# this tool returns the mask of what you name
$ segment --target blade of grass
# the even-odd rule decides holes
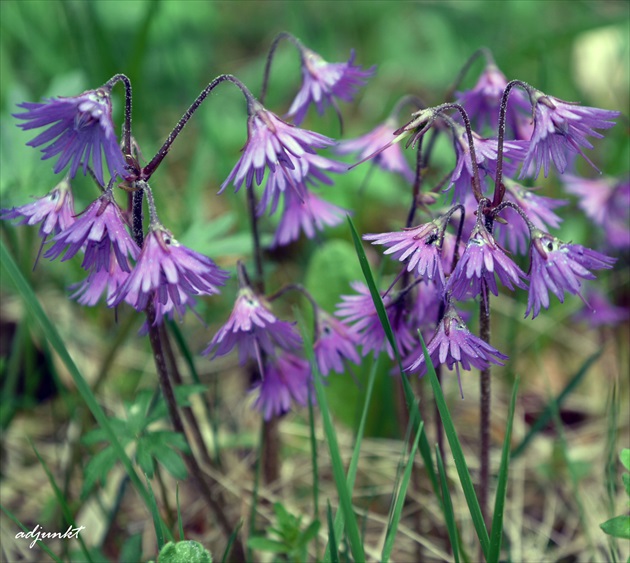
[[[368,378],[364,403],[353,452],[349,466],[347,476],[347,487],[350,495],[352,495],[359,461],[361,446],[366,424],[377,372],[379,364],[379,359],[377,356],[373,361]],[[335,514],[334,527],[334,531],[336,538],[341,535],[344,525],[344,512],[340,510]],[[326,548],[324,558],[324,563],[330,563],[332,555],[329,544]]]
[[[176,485],[176,502],[178,522],[179,541],[184,541],[185,537],[184,538],[184,533],[182,517],[180,505],[179,500],[179,482]]]
[[[327,502],[327,510],[328,532],[328,545],[330,548],[329,556],[330,563],[339,563],[339,556],[337,547],[338,543],[336,539],[335,525],[333,524],[332,517],[332,512],[329,500]],[[339,510],[338,514],[342,512]]]
[[[455,463],[460,482],[462,486],[473,523],[479,539],[484,556],[487,560],[489,549],[489,538],[479,504],[461,446],[441,388],[422,335],[418,332],[423,350],[428,374],[433,391],[435,400],[443,423],[445,434],[449,443]]]
[[[381,297],[376,284],[359,236],[349,214],[347,217],[359,262],[371,294],[379,319],[395,355],[399,369],[408,408],[411,414],[410,419],[419,424],[422,420],[418,404],[403,369],[400,353]],[[439,487],[433,463],[431,449],[425,433],[423,432],[420,438],[420,451],[436,497],[440,499]]]
[[[498,481],[495,500],[494,512],[492,522],[488,559],[489,563],[499,562],[503,532],[503,521],[510,460],[510,454],[511,438],[514,414],[519,382],[518,376],[514,384],[508,415],[506,430],[502,452],[501,461],[498,476]]]
[[[31,531],[26,528],[12,512],[1,504],[0,505],[0,509],[19,527],[20,527],[23,532],[27,533]],[[58,557],[40,540],[36,540],[36,544],[47,554],[51,557],[51,559],[57,563],[63,563],[63,561]]]
[[[145,479],[147,483],[147,487],[150,495],[151,504],[150,508],[156,533],[156,537],[158,552],[158,554],[161,550],[165,543],[164,534],[164,530],[161,521],[157,504],[148,476],[145,473]]]
[[[405,469],[398,494],[397,494],[391,518],[387,528],[386,536],[382,553],[381,560],[384,563],[388,561],[392,551],[399,524],[402,511],[413,467],[413,464],[418,446],[419,440],[424,428],[424,424],[422,421],[418,427]]]
[[[550,402],[533,424],[529,431],[517,447],[511,452],[511,458],[515,459],[523,453],[531,440],[542,430],[546,427],[553,417],[554,410],[557,410],[564,401],[579,384],[595,361],[600,357],[602,351],[598,351],[587,359],[575,375],[571,379],[559,395]]]
[[[94,396],[90,387],[79,371],[66,348],[64,343],[55,326],[50,320],[39,302],[34,292],[18,268],[13,258],[5,247],[4,242],[0,240],[0,263],[13,281],[24,302],[40,326],[52,347],[68,370],[80,395],[99,425],[105,432],[109,441],[130,478],[135,488],[149,510],[151,505],[149,494],[139,477],[105,414]]]
[[[345,516],[345,522],[346,534],[350,543],[350,548],[355,561],[365,561],[365,557],[356,517],[352,505],[346,481],[346,477],[340,453],[335,430],[333,425],[321,376],[314,355],[312,342],[304,321],[301,315],[296,310],[296,315],[304,343],[304,350],[311,367],[317,399],[323,419],[324,429],[331,457],[333,474],[339,497],[340,504]]]
[[[46,474],[63,514],[64,520],[74,528],[77,528],[74,518],[65,498],[60,489],[57,485],[53,475],[47,465],[30,439],[28,441]],[[88,549],[81,535],[77,533],[77,537],[83,554],[89,563],[93,563],[93,562]]]
[[[440,482],[444,507],[444,511],[448,534],[454,557],[455,563],[459,563],[459,537],[454,514],[452,501],[449,490],[447,477],[439,447],[436,444],[435,448],[438,471]]]
[[[230,536],[221,560],[221,563],[227,563],[227,558],[231,550],[237,536],[243,525],[243,521],[241,519],[237,526]],[[248,558],[247,561],[254,561],[250,558]]]
[[[311,390],[309,388],[309,401],[308,405],[309,411],[309,425],[310,433],[311,455],[311,461],[313,472],[313,513],[314,521],[319,521],[319,477],[317,457],[317,445],[315,433],[314,410],[311,394]],[[318,541],[319,536],[316,536],[316,551],[318,551]]]

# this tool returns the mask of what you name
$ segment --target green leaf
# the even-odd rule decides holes
[[[315,520],[301,533],[299,538],[298,545],[304,545],[306,544],[316,537],[319,531],[320,526],[320,522],[317,520]]]
[[[161,548],[158,558],[158,563],[212,563],[212,558],[210,552],[204,548],[201,543],[191,540],[185,540],[178,542],[169,542]]]
[[[445,520],[447,526],[447,530],[454,557],[456,563],[460,562],[459,553],[459,537],[454,514],[452,501],[448,485],[448,482],[444,465],[440,451],[437,445],[435,447],[438,472],[440,479]]]
[[[508,415],[506,431],[502,452],[501,462],[499,470],[497,487],[490,539],[490,548],[488,556],[489,563],[498,563],[500,555],[503,532],[503,522],[510,458],[510,450],[512,430],[519,379],[517,378],[514,384]]]
[[[327,512],[328,534],[328,543],[325,561],[329,561],[332,563],[339,563],[338,544],[335,533],[335,526],[332,520],[332,512],[329,500],[327,503]],[[337,514],[341,514],[341,510],[340,512]]]
[[[630,496],[630,474],[627,473],[622,475],[622,481],[624,485],[627,494]]]
[[[136,533],[127,538],[123,544],[118,558],[119,562],[142,561],[142,533]]]
[[[416,434],[409,456],[399,490],[396,496],[395,502],[390,521],[388,524],[387,532],[381,557],[381,561],[386,562],[388,561],[392,551],[400,520],[401,515],[405,500],[406,494],[412,471],[419,440],[424,428],[424,423],[420,422]]]
[[[471,517],[486,560],[489,552],[489,538],[480,507],[460,443],[434,368],[423,338],[419,331],[420,338],[428,374],[438,409],[443,423],[445,434],[448,440],[456,466],[460,482],[462,486]]]
[[[630,471],[630,449],[626,448],[625,448],[621,451],[620,456],[620,461],[627,471]]]
[[[145,438],[140,438],[137,443],[136,452],[136,461],[142,472],[152,479],[154,474],[154,463],[150,445]]]
[[[158,462],[175,478],[183,481],[187,478],[188,472],[185,464],[180,455],[170,448],[168,447],[163,447],[156,451],[154,449],[154,454]]]
[[[84,499],[93,488],[98,481],[103,485],[106,481],[106,477],[113,467],[117,460],[117,456],[113,446],[109,446],[94,455],[89,461],[85,467],[83,474],[84,479],[80,498]]]
[[[622,539],[630,539],[630,515],[620,515],[600,524],[601,529],[607,534]]]
[[[155,531],[158,550],[160,550],[165,546],[164,529],[159,513],[159,509],[148,477],[145,474],[145,478],[150,497],[150,502],[149,506],[153,521]]]
[[[292,549],[282,542],[274,540],[261,536],[254,536],[249,538],[247,544],[249,548],[259,551],[266,551],[274,553],[289,553]]]

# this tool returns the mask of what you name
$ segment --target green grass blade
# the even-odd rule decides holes
[[[151,503],[150,508],[156,534],[157,547],[159,552],[165,544],[164,531],[159,513],[159,509],[148,477],[145,473],[145,478],[150,496]]]
[[[379,364],[378,358],[375,358],[368,376],[368,380],[363,408],[351,459],[348,470],[346,483],[350,495],[352,495],[359,461],[361,446],[366,424],[373,391]],[[334,533],[337,538],[341,535],[344,525],[344,512],[340,510],[335,514],[334,525]],[[331,544],[329,543],[325,551],[324,562],[329,563],[332,561],[332,554],[330,550]],[[333,545],[336,551],[337,544]]]
[[[182,517],[180,505],[179,500],[179,482],[176,485],[176,501],[177,513],[178,523],[179,541],[184,541],[185,537],[184,538],[184,533]]]
[[[435,400],[443,423],[445,434],[449,443],[455,463],[460,482],[462,486],[473,523],[479,539],[484,556],[487,558],[489,550],[489,538],[479,504],[461,446],[440,385],[423,338],[419,331],[420,339],[424,354],[427,371],[434,394]]]
[[[410,384],[404,372],[400,355],[397,345],[384,305],[373,276],[359,236],[349,215],[347,217],[358,259],[382,326],[395,354],[399,369],[405,397],[410,414],[410,418],[419,424],[422,420],[421,414]],[[420,438],[419,448],[436,497],[440,499],[439,487],[432,458],[431,448],[425,433],[423,432]]]
[[[509,469],[511,439],[515,407],[519,381],[518,377],[514,384],[508,415],[505,438],[502,451],[501,462],[499,470],[497,487],[490,539],[488,558],[489,563],[499,562],[503,532],[503,521]]]
[[[70,524],[73,528],[77,528],[72,513],[62,492],[58,486],[52,473],[34,445],[29,439],[30,444],[43,469],[47,476],[63,514],[66,523]],[[89,563],[93,563],[90,553],[83,539],[79,533],[77,536],[83,554]]]
[[[329,559],[330,563],[339,563],[339,556],[337,547],[338,543],[336,539],[335,525],[332,520],[332,512],[329,500],[327,502],[327,510],[328,532],[328,545],[330,549],[329,552]],[[340,514],[341,510],[337,513]]]
[[[324,425],[324,431],[330,451],[333,473],[339,497],[340,504],[344,513],[346,534],[350,543],[350,548],[355,561],[365,561],[365,557],[355,513],[352,506],[350,493],[347,486],[345,473],[339,449],[336,433],[333,425],[321,376],[315,360],[311,339],[301,315],[297,314],[298,322],[301,330],[306,356],[311,366],[316,394]]]
[[[308,405],[309,413],[309,426],[310,434],[311,456],[311,464],[313,472],[313,484],[312,488],[313,500],[313,517],[314,521],[319,521],[319,476],[317,456],[317,444],[315,432],[315,428],[314,409],[311,395],[311,391],[309,388],[309,401]],[[315,538],[316,550],[318,552],[319,542],[319,537],[317,534]]]
[[[5,247],[4,242],[0,240],[0,263],[13,281],[25,304],[43,331],[52,347],[68,370],[80,395],[99,425],[105,432],[109,441],[130,478],[134,486],[146,505],[150,510],[151,503],[149,494],[136,472],[130,459],[122,446],[102,409],[94,396],[90,387],[79,371],[67,350],[55,326],[50,320],[43,309],[32,289],[18,268],[13,258]]]
[[[435,450],[436,452],[436,457],[444,507],[444,512],[447,529],[455,563],[460,563],[459,550],[459,537],[456,524],[450,492],[448,486],[448,482],[441,454],[436,444]]]
[[[550,402],[533,424],[529,431],[517,447],[511,452],[511,458],[514,459],[521,455],[525,450],[529,443],[539,432],[545,428],[552,419],[554,411],[559,409],[561,404],[580,383],[592,365],[601,355],[601,351],[598,351],[587,359],[575,375],[571,379],[560,394]]]
[[[389,560],[398,528],[407,490],[411,476],[414,461],[418,446],[419,440],[424,428],[424,424],[422,421],[418,427],[405,469],[399,491],[396,497],[394,508],[392,512],[392,517],[389,523],[382,553],[381,562],[385,563]]]
[[[227,563],[227,558],[231,551],[233,545],[237,536],[241,529],[243,524],[243,520],[240,520],[237,526],[230,536],[227,543],[226,547],[221,560],[221,563]],[[248,557],[247,561],[252,561],[252,559]]]
[[[12,512],[1,504],[0,503],[0,508],[22,531],[26,533],[30,531],[17,518]],[[63,561],[58,557],[40,540],[36,540],[36,544],[47,554],[51,557],[51,559],[57,563],[63,563]]]

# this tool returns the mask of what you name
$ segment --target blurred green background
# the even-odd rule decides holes
[[[21,101],[35,101],[47,96],[70,95],[99,86],[116,73],[126,73],[133,83],[133,132],[147,162],[200,90],[219,73],[234,73],[258,94],[267,50],[277,33],[288,30],[329,61],[344,61],[355,48],[359,65],[377,67],[377,73],[352,104],[342,104],[346,139],[368,132],[386,116],[398,98],[407,93],[419,94],[428,104],[437,104],[467,58],[482,45],[490,48],[505,76],[524,80],[557,97],[595,106],[618,109],[628,114],[629,8],[628,2],[562,1],[310,2],[249,1],[221,2],[183,1],[5,1],[1,2],[1,141],[0,194],[3,208],[21,204],[48,191],[55,183],[50,163],[41,161],[39,152],[24,145],[33,135],[20,131],[10,115]],[[236,258],[248,256],[250,245],[243,193],[215,195],[237,159],[246,138],[246,111],[241,94],[233,86],[221,85],[207,100],[176,143],[152,181],[162,222],[182,241],[233,269]],[[360,278],[346,225],[342,225],[315,241],[303,241],[270,256],[268,290],[290,281],[304,282],[330,312],[341,293],[349,293],[348,281]],[[401,224],[410,195],[401,180],[374,170],[362,191],[369,165],[363,165],[336,179],[335,187],[323,190],[326,198],[353,211],[360,233],[390,230]],[[83,347],[112,338],[115,316],[102,306],[87,311],[67,301],[65,288],[84,277],[78,264],[41,262],[34,276],[30,271],[38,246],[34,229],[15,229],[3,223],[2,233],[38,292],[54,296],[69,316],[84,315],[98,330],[93,339],[67,332]],[[274,60],[266,105],[281,116],[286,111],[300,84],[299,58],[294,48],[284,41]],[[185,328],[194,353],[203,349],[216,327],[228,316],[235,284],[231,281],[223,296],[200,303],[200,314],[211,326],[201,331],[197,319],[186,319]],[[622,118],[592,158],[609,175],[627,173],[627,121]],[[339,138],[339,125],[332,110],[320,118],[312,110],[303,126]],[[332,384],[341,401],[342,418],[350,423],[356,417],[346,398],[355,385],[348,379]],[[589,243],[587,224],[579,219],[564,224],[563,238]],[[78,210],[96,196],[89,180],[78,177],[74,184]],[[373,430],[387,434],[396,426],[391,416],[376,417]],[[383,414],[391,407],[388,378],[383,378]],[[476,62],[463,85],[472,87],[483,64]],[[115,88],[117,119],[121,118],[122,87]],[[262,231],[270,237],[276,218],[262,220]],[[435,155],[435,162],[448,164],[448,145]],[[12,289],[2,282],[3,295],[12,296]],[[543,181],[554,194],[556,180]],[[514,307],[512,314],[522,317],[522,308]],[[120,311],[123,321],[132,312]]]

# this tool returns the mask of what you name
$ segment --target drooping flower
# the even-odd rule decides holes
[[[533,191],[505,177],[503,182],[506,188],[504,200],[516,203],[528,217],[534,226],[545,231],[551,228],[558,228],[562,220],[553,210],[568,203],[566,200],[560,200],[538,195]],[[524,254],[529,247],[529,228],[516,211],[508,207],[501,213],[501,217],[505,220],[506,224],[496,222],[494,233],[496,240],[513,252]]]
[[[267,357],[264,377],[255,384],[252,390],[259,393],[253,406],[263,414],[264,420],[269,420],[273,417],[283,415],[290,411],[293,403],[303,406],[307,405],[309,398],[309,390],[312,385],[312,376],[309,364],[305,360],[287,352],[283,352],[278,355]]]
[[[470,90],[457,93],[458,101],[465,109],[475,130],[482,131],[486,124],[495,132],[498,128],[498,123],[500,104],[507,82],[506,77],[494,63],[486,65],[475,86]],[[506,122],[512,129],[516,129],[516,122],[521,112],[531,112],[531,106],[520,91],[512,91],[509,98],[506,118]]]
[[[348,211],[324,200],[307,189],[302,200],[289,190],[285,195],[285,207],[271,246],[276,247],[286,245],[298,239],[302,230],[309,239],[315,236],[316,231],[323,231],[326,226],[332,227],[342,223]]]
[[[18,225],[28,224],[33,225],[40,223],[39,236],[45,240],[49,234],[56,234],[68,228],[75,221],[74,214],[74,203],[69,181],[67,176],[45,196],[23,206],[0,210],[0,220],[19,219]]]
[[[213,357],[225,355],[232,351],[234,347],[238,346],[240,363],[244,364],[249,359],[255,359],[262,370],[262,352],[273,357],[276,346],[288,352],[294,352],[302,346],[302,340],[291,323],[277,319],[270,310],[267,302],[260,296],[256,295],[249,286],[245,286],[240,289],[232,312],[228,320],[219,330],[202,354],[207,355],[214,352]]]
[[[594,223],[604,229],[606,241],[612,247],[618,249],[630,248],[630,179],[618,180],[612,178],[588,179],[565,174],[563,180],[567,191],[579,197],[579,206]]]
[[[301,129],[283,121],[256,101],[249,100],[248,139],[243,149],[243,154],[222,185],[219,193],[223,192],[231,182],[237,192],[244,183],[247,189],[253,189],[254,183],[261,185],[267,171],[267,178],[260,205],[257,210],[258,215],[264,213],[266,205],[271,204],[274,211],[280,193],[286,193],[290,187],[301,200],[306,196],[306,184],[318,182],[331,183],[324,171],[340,172],[345,170],[345,165],[327,159],[316,154],[316,149],[326,148],[334,144],[333,140],[317,133]]]
[[[142,311],[146,309],[150,299],[154,299],[156,314],[156,322],[161,322],[158,312],[167,313],[173,309],[183,318],[190,299],[183,299],[182,295],[192,298],[196,295],[211,295],[219,293],[218,286],[224,285],[230,274],[223,271],[209,258],[180,244],[167,229],[158,223],[153,223],[150,227],[133,271],[117,291],[115,297],[109,304],[114,307],[125,300],[137,310]]]
[[[425,277],[438,283],[442,288],[445,282],[445,278],[441,254],[442,250],[442,240],[444,229],[444,219],[441,217],[433,221],[414,227],[395,232],[363,235],[363,239],[370,241],[374,244],[382,244],[388,247],[384,254],[402,262],[407,262],[407,271],[414,272],[419,277]]]
[[[318,54],[304,46],[300,46],[303,80],[302,85],[288,112],[288,116],[293,117],[294,123],[299,124],[303,121],[311,102],[316,105],[318,113],[322,115],[327,106],[332,105],[338,112],[337,99],[348,102],[352,100],[358,89],[366,83],[367,79],[373,75],[376,70],[375,66],[365,71],[358,65],[354,65],[355,51],[351,51],[350,59],[344,63],[330,63],[326,61]]]
[[[114,130],[110,92],[110,88],[103,87],[96,90],[89,90],[77,96],[52,98],[40,103],[25,102],[17,105],[27,111],[13,115],[24,122],[17,125],[24,130],[46,127],[48,128],[26,144],[33,147],[45,145],[42,149],[44,160],[60,155],[54,167],[54,172],[59,173],[70,164],[69,177],[73,178],[81,164],[85,176],[90,165],[100,184],[105,185],[103,174],[102,157],[103,152],[110,173],[112,177],[125,175],[125,161]]]
[[[111,254],[109,268],[97,269],[91,269],[87,277],[81,282],[71,285],[69,289],[73,292],[70,296],[71,299],[76,299],[79,304],[86,306],[93,306],[97,304],[104,293],[108,303],[113,299],[117,291],[130,274],[122,269],[116,259]]]
[[[397,129],[396,122],[390,118],[368,133],[355,139],[340,142],[335,148],[335,151],[340,154],[358,153],[358,159],[364,160],[384,146],[391,142],[394,138],[394,133]],[[377,153],[373,160],[374,164],[384,170],[400,174],[410,183],[414,181],[414,173],[405,158],[400,144],[396,143]]]
[[[581,279],[596,279],[589,270],[600,269],[611,269],[616,259],[576,244],[565,243],[554,237],[538,229],[533,229],[532,234],[532,243],[530,253],[530,288],[525,318],[532,312],[532,319],[538,315],[541,307],[549,308],[549,290],[563,303],[565,291],[575,295],[580,295]]]
[[[340,373],[344,372],[344,360],[349,360],[358,365],[361,360],[356,348],[360,338],[353,328],[347,326],[322,310],[318,308],[318,333],[313,347],[318,367],[321,374],[326,377],[331,370]]]
[[[583,148],[592,149],[593,145],[587,139],[588,135],[599,139],[604,137],[594,129],[607,129],[616,124],[611,120],[619,116],[619,112],[573,104],[545,94],[537,90],[533,90],[530,95],[534,109],[534,129],[520,175],[521,179],[526,176],[537,177],[542,166],[546,178],[548,174],[551,161],[562,175],[567,167],[568,157],[579,154],[592,166],[597,169],[583,152]]]
[[[472,298],[483,293],[485,284],[494,295],[498,295],[498,288],[496,282],[495,273],[501,283],[511,290],[516,286],[525,290],[526,286],[521,280],[527,278],[526,274],[515,264],[499,246],[486,228],[481,218],[476,224],[466,246],[465,250],[448,280],[445,287],[445,293],[451,292],[451,297],[457,300]],[[483,295],[484,300],[488,296]]]
[[[463,202],[467,193],[471,191],[474,173],[466,129],[462,125],[454,124],[454,137],[453,142],[456,155],[456,162],[454,170],[451,176],[451,185],[454,185],[453,196],[453,202]],[[480,190],[484,192],[484,177],[489,176],[492,180],[496,175],[496,167],[498,155],[498,140],[483,138],[473,132],[473,141],[481,185]],[[516,162],[524,159],[527,143],[523,141],[505,141],[503,147],[503,170],[506,175],[511,175],[516,169]]]
[[[585,303],[581,310],[572,318],[577,321],[584,321],[588,323],[591,328],[597,328],[603,326],[613,326],[630,320],[630,308],[615,306],[604,293],[591,287],[586,293],[585,298]]]
[[[70,259],[83,248],[85,252],[82,267],[87,270],[93,269],[97,271],[110,268],[110,256],[112,251],[122,270],[129,272],[128,256],[136,259],[140,251],[138,247],[128,232],[120,209],[113,197],[111,191],[107,191],[92,203],[88,207],[69,227],[57,234],[54,238],[54,243],[47,251],[44,256],[50,259],[55,259],[65,252],[62,262]]]
[[[472,366],[479,370],[486,369],[490,363],[500,365],[509,358],[501,353],[478,337],[471,333],[462,319],[453,307],[449,305],[433,337],[426,347],[434,367],[445,363],[450,370],[457,365],[459,378],[459,366],[466,370],[470,370]],[[405,370],[412,372],[418,371],[421,376],[427,372],[424,355],[421,347],[415,358],[411,359]]]
[[[353,281],[351,286],[358,295],[341,295],[341,302],[337,306],[336,316],[343,318],[345,323],[352,323],[352,328],[359,336],[359,342],[362,346],[361,355],[365,356],[372,351],[379,353],[382,349],[386,350],[390,358],[394,359],[394,353],[382,326],[368,287],[360,281]],[[415,344],[414,331],[406,322],[409,311],[388,294],[382,299],[400,352],[405,355]]]

